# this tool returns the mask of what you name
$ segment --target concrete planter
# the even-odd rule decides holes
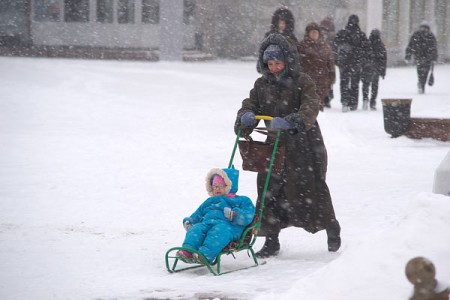
[[[405,135],[410,138],[417,139],[426,138],[430,138],[446,142],[446,141],[450,141],[450,119],[428,118],[411,118],[409,123],[409,127]]]
[[[382,99],[383,112],[384,118],[384,125],[385,131],[393,137],[398,137],[405,134],[407,132],[409,125],[412,99]]]
[[[398,137],[402,135],[415,139],[430,138],[442,141],[450,141],[450,119],[432,118],[411,118],[411,105],[412,99],[382,99],[383,109],[384,125],[385,131],[393,137]]]

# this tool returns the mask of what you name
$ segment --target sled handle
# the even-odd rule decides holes
[[[270,121],[274,118],[271,116],[261,115],[257,115],[256,114],[255,119],[260,120],[266,120]]]

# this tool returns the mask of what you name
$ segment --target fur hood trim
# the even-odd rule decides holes
[[[278,24],[280,20],[281,20],[285,21],[286,25],[286,29],[285,30],[287,34],[285,35],[289,35],[294,33],[295,25],[295,20],[292,12],[286,7],[281,7],[274,12],[272,16],[271,25],[271,31],[276,32],[278,32]]]
[[[226,185],[225,194],[228,194],[232,188],[232,182],[225,171],[219,168],[215,168],[211,170],[210,170],[207,175],[205,179],[205,183],[207,192],[209,196],[214,196],[211,182],[214,175],[219,175],[223,178],[224,178]]]
[[[296,48],[294,49],[288,41],[283,35],[276,33],[272,33],[264,39],[260,46],[258,59],[259,67],[263,76],[270,81],[277,81],[274,75],[273,76],[268,67],[267,63],[264,63],[263,58],[264,52],[269,45],[273,44],[278,45],[281,49],[285,58],[285,62],[286,66],[280,75],[281,80],[286,81],[286,80],[296,78],[300,76],[300,72],[299,61],[298,53]]]

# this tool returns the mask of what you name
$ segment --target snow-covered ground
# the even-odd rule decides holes
[[[450,285],[450,197],[432,193],[434,171],[450,150],[450,144],[430,139],[414,140],[403,137],[392,139],[384,130],[381,102],[376,112],[360,110],[343,114],[339,104],[339,89],[336,85],[332,108],[320,114],[319,119],[329,156],[328,181],[337,215],[342,227],[343,247],[336,253],[328,253],[325,231],[313,235],[295,227],[282,231],[280,256],[266,260],[266,265],[221,276],[212,276],[205,268],[170,275],[165,268],[164,255],[169,248],[180,245],[184,237],[181,219],[191,214],[206,197],[203,178],[212,167],[227,167],[234,141],[233,124],[237,110],[258,76],[254,62],[159,63],[16,58],[0,58],[0,299],[12,300],[87,299],[303,299],[315,300],[406,299],[413,290],[404,273],[406,263],[413,257],[426,256],[436,265],[438,279],[445,284]],[[450,64],[435,67],[435,85],[423,95],[417,95],[415,67],[390,68],[380,86],[379,98],[412,98],[412,117],[450,117]],[[255,174],[241,170],[240,193],[255,198]],[[252,264],[244,252],[235,259],[227,256],[223,263],[224,270]],[[264,241],[261,237],[254,248],[259,249]],[[240,167],[241,160],[237,154],[235,164]]]

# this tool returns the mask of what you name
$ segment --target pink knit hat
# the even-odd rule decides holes
[[[225,181],[223,177],[217,174],[215,174],[212,180],[211,184],[212,186],[217,185],[222,185],[226,186],[226,185]]]

